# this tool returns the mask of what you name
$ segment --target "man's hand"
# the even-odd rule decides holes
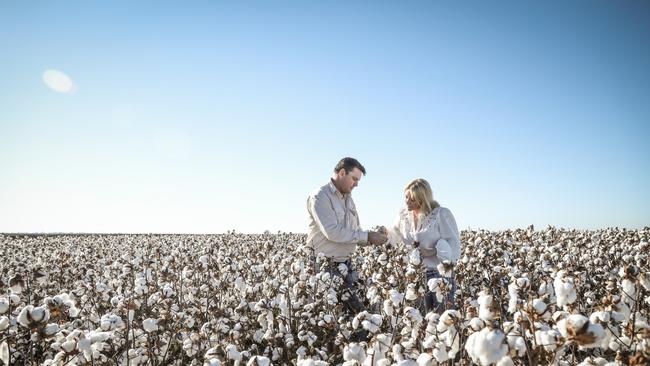
[[[368,234],[368,242],[371,244],[375,245],[384,244],[387,240],[387,236],[381,233],[373,231],[369,231]]]

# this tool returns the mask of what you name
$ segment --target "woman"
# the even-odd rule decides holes
[[[405,199],[406,207],[400,210],[390,234],[392,241],[396,240],[419,249],[423,264],[426,268],[426,282],[434,278],[442,277],[436,267],[446,260],[453,264],[459,259],[461,250],[460,243],[460,237],[456,222],[450,210],[439,205],[434,199],[429,183],[423,179],[415,179],[405,187]],[[440,313],[447,308],[453,307],[453,298],[455,290],[455,282],[452,276],[447,278],[451,283],[452,288],[447,298],[448,306],[438,301],[434,293],[427,291],[425,298],[425,311],[435,311]]]

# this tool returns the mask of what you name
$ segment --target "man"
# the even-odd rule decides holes
[[[344,278],[344,287],[351,288],[358,275],[351,265],[350,255],[355,251],[357,245],[382,244],[388,240],[384,234],[378,232],[361,230],[359,226],[359,219],[351,193],[366,172],[365,168],[354,158],[346,157],[339,161],[329,182],[310,195],[307,201],[307,206],[310,221],[307,239],[307,245],[313,249],[315,255],[322,253],[333,262],[333,267],[327,269],[330,273]],[[357,312],[362,310],[361,302],[353,295],[345,304],[350,311]],[[347,267],[347,273],[343,276],[338,268],[342,264]]]

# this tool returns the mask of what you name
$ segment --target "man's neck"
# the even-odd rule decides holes
[[[343,193],[342,193],[339,187],[339,186],[334,178],[331,178],[331,181],[334,186],[338,192],[342,195],[346,195]]]

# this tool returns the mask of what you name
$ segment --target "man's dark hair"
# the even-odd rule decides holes
[[[350,157],[346,157],[342,159],[341,159],[335,167],[334,169],[334,173],[338,173],[341,169],[345,169],[345,173],[350,173],[354,168],[358,168],[364,175],[366,174],[366,170],[365,169],[358,160],[355,159]]]

